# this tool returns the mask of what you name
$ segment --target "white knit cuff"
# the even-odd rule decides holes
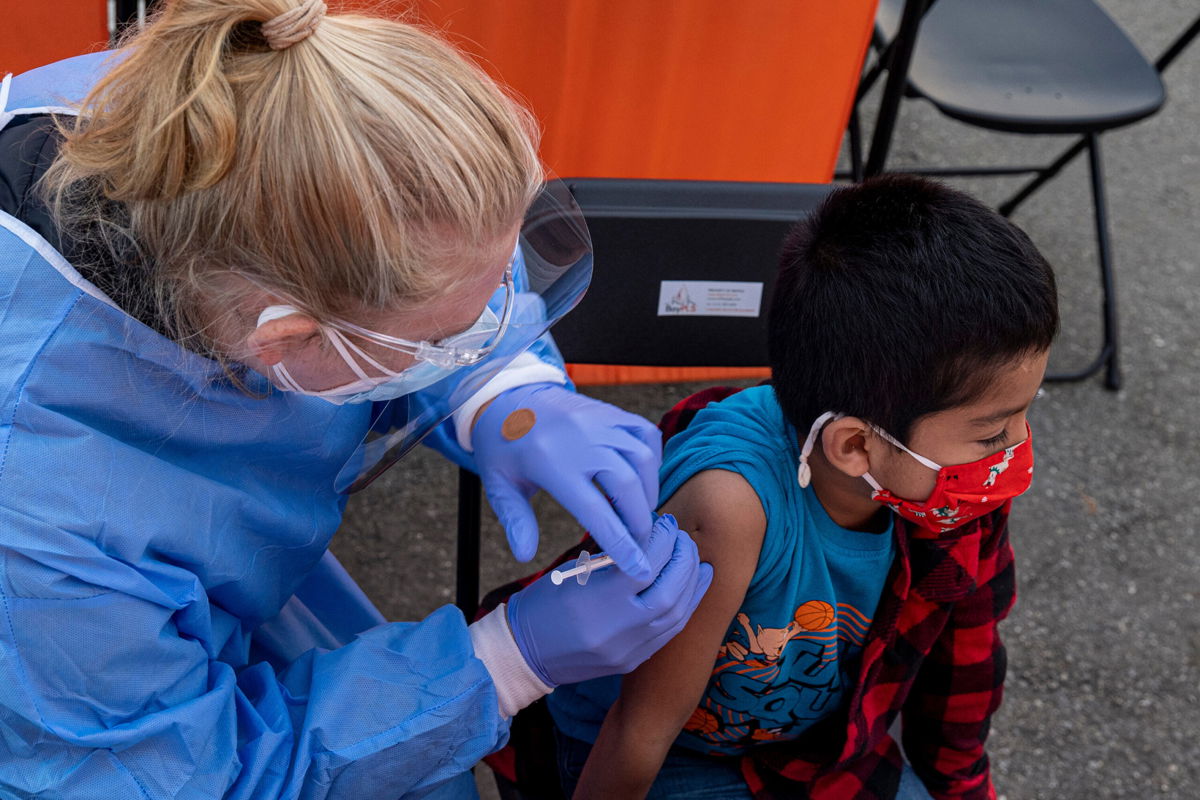
[[[514,717],[517,712],[553,690],[541,681],[528,665],[517,646],[507,623],[506,604],[501,604],[492,612],[468,627],[475,654],[483,663],[492,677],[496,690],[501,714],[508,718]]]
[[[467,452],[473,452],[471,437],[472,426],[476,415],[480,408],[506,390],[519,386],[536,383],[548,383],[565,384],[567,379],[565,373],[559,368],[540,359],[532,353],[524,352],[516,358],[482,387],[457,410],[452,416],[458,443]]]

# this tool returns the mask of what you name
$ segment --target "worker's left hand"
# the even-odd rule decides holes
[[[713,577],[712,565],[699,561],[698,548],[687,532],[681,531],[673,515],[659,516],[647,540],[645,552],[650,566],[648,577],[638,580],[615,569],[604,569],[590,576],[586,587],[570,580],[564,585],[556,585],[548,574],[511,596],[505,610],[516,647],[540,681],[551,687],[607,675],[628,673],[654,654],[684,627],[710,585]]]
[[[541,383],[516,387],[498,395],[480,415],[472,433],[476,464],[489,502],[506,531],[510,546],[517,559],[528,562],[537,551],[538,525],[529,499],[542,488],[564,506],[628,575],[638,579],[650,576],[650,568],[642,548],[649,536],[657,499],[662,442],[659,430],[647,420],[555,384]]]

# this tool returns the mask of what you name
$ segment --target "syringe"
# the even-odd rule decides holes
[[[554,570],[551,574],[551,580],[556,585],[561,585],[565,579],[574,576],[580,586],[586,585],[591,572],[610,566],[614,563],[612,557],[606,554],[599,554],[594,557],[585,550],[580,552],[573,568],[565,570]]]

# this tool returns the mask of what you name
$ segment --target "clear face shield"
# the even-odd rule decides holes
[[[336,477],[335,488],[340,492],[354,492],[364,488],[449,417],[515,358],[526,351],[582,299],[592,275],[592,247],[584,218],[565,184],[557,180],[547,183],[526,213],[513,262],[474,329],[438,343],[419,343],[395,340],[393,347],[414,353],[423,372],[412,393],[375,404],[377,422]]]

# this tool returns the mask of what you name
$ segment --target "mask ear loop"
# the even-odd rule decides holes
[[[352,342],[342,333],[336,329],[323,326],[333,345],[345,361],[360,379],[368,381],[375,380],[370,376],[368,376],[351,354],[357,355],[368,364],[390,378],[394,378],[402,373],[388,369],[372,358],[364,351]]]
[[[811,468],[808,463],[818,434],[828,422],[845,417],[843,413],[825,412],[815,420],[802,446],[799,462],[797,477],[800,487],[805,488],[811,483]],[[871,429],[882,438],[905,452],[923,465],[937,472],[941,470],[942,466],[923,456],[914,452],[877,426],[870,424]],[[862,476],[876,492],[883,491],[881,485],[867,472]]]
[[[881,438],[902,450],[920,463],[933,471],[938,472],[942,471],[942,466],[923,456],[912,451],[878,426],[871,424],[871,429]],[[884,491],[882,487],[869,472],[864,472],[863,477],[877,494]]]
[[[811,483],[811,470],[808,461],[814,446],[817,436],[827,422],[842,418],[844,414],[832,412],[825,412],[815,420],[802,446],[799,462],[797,477],[800,488],[805,488]]]
[[[380,364],[352,342],[337,329],[326,326],[320,326],[328,335],[331,342],[343,360],[361,381],[373,381],[353,356],[358,355],[368,364],[392,379],[401,373],[390,370]],[[256,327],[260,327],[267,322],[300,313],[295,307],[288,305],[276,305],[265,308],[260,314]],[[306,394],[314,394],[303,389],[287,370],[285,365],[281,361],[271,367],[285,390]]]
[[[872,424],[870,426],[874,432],[886,441],[899,448],[923,465],[936,472],[941,470],[943,467],[935,462],[911,450],[880,428]]]
[[[304,391],[292,377],[281,361],[271,367],[273,372],[284,390],[299,393],[304,393]]]

